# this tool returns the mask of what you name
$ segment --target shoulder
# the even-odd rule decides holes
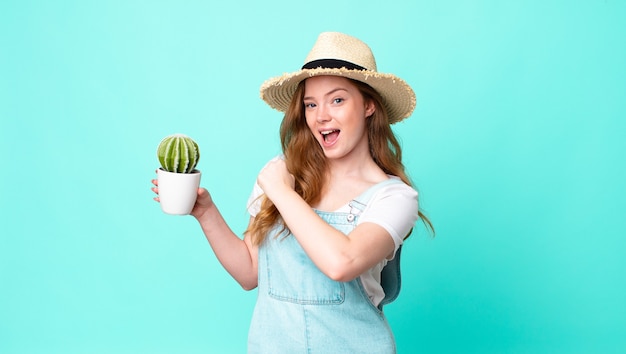
[[[389,180],[383,181],[384,185],[376,192],[372,198],[372,202],[378,200],[391,198],[392,199],[400,199],[413,200],[417,203],[418,196],[418,192],[412,187],[405,183],[399,178],[395,176],[390,176]]]
[[[388,182],[376,191],[367,205],[367,209],[379,215],[383,215],[396,214],[397,216],[404,215],[407,219],[411,219],[418,214],[418,192],[413,188],[395,177],[392,177],[394,180]]]
[[[372,196],[361,216],[359,223],[366,222],[376,223],[386,229],[393,239],[396,245],[396,249],[403,241],[403,239],[413,227],[418,218],[418,193],[415,189],[401,181],[399,178],[391,176],[395,180],[386,181]]]

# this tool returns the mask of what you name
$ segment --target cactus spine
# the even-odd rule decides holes
[[[199,160],[199,149],[198,145],[194,140],[187,136],[182,134],[175,134],[166,137],[161,141],[157,149],[157,155],[162,168],[168,172],[181,173],[189,173],[193,172]]]

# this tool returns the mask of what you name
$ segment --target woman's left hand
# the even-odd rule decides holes
[[[288,172],[285,161],[280,157],[269,162],[261,171],[258,176],[257,181],[258,185],[262,188],[267,197],[273,201],[273,197],[282,191],[289,190],[294,190],[295,186],[295,179],[293,175]]]

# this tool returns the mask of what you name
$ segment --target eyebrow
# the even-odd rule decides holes
[[[338,87],[338,88],[333,89],[325,94],[324,93],[324,97],[326,97],[335,93],[338,91],[344,91],[348,92],[348,90],[342,87]],[[313,99],[312,97],[308,96],[302,98],[304,99],[302,100]]]

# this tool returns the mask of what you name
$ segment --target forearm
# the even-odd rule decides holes
[[[219,261],[226,270],[244,289],[249,290],[257,287],[257,271],[255,258],[250,252],[256,252],[256,248],[253,248],[232,231],[223,218],[217,207],[214,205],[209,208],[201,215],[197,217],[205,236]]]
[[[328,276],[336,280],[356,277],[359,273],[358,260],[351,244],[351,239],[327,223],[315,213],[313,209],[293,190],[286,190],[273,196],[272,200],[279,211],[282,218],[307,254],[320,270]]]
[[[309,257],[322,272],[332,279],[340,281],[348,281],[355,278],[382,260],[393,252],[394,242],[390,234],[382,227],[374,223],[363,223],[354,228],[347,236],[323,220],[294,190],[294,177],[290,175],[283,160],[277,159],[267,164],[257,178],[258,183],[268,198],[273,202],[287,226]]]

